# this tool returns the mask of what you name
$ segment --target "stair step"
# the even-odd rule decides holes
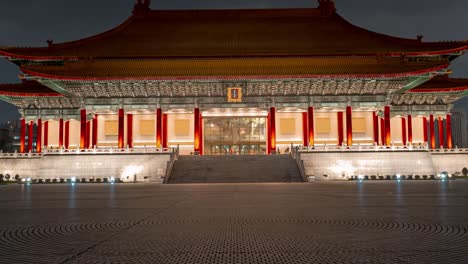
[[[296,163],[289,155],[274,155],[270,156],[264,155],[240,156],[227,155],[225,156],[181,156],[175,164],[168,183],[241,183],[264,182],[301,182],[303,181]]]

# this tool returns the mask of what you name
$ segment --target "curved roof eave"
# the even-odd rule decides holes
[[[338,52],[338,49],[320,50],[321,45],[313,46],[317,49],[314,53],[312,48],[308,51],[301,51],[299,46],[289,55],[284,53],[289,49],[281,46],[272,46],[269,54],[265,52],[258,52],[254,53],[244,52],[229,54],[230,47],[211,54],[203,54],[209,57],[225,57],[284,56],[401,56],[433,56],[454,54],[468,50],[468,41],[440,42],[421,42],[415,39],[408,39],[391,36],[371,31],[354,25],[337,14],[323,18],[316,9],[306,8],[308,9],[268,9],[246,10],[166,10],[162,11],[152,10],[145,18],[139,18],[133,15],[115,28],[93,36],[70,42],[52,44],[48,47],[24,48],[0,48],[0,55],[14,60],[50,61],[75,60],[91,58],[122,58],[122,49],[103,55],[100,51],[102,47],[111,43],[112,38],[116,38],[125,44],[129,41],[125,36],[129,33],[143,35],[152,33],[148,30],[141,32],[134,32],[138,27],[133,22],[144,24],[146,19],[151,23],[159,23],[157,19],[163,16],[166,22],[176,21],[177,17],[188,17],[189,23],[191,19],[196,22],[201,15],[210,16],[214,19],[223,12],[231,16],[229,23],[236,26],[237,21],[231,17],[238,12],[238,16],[251,16],[258,14],[269,19],[261,22],[273,21],[270,19],[288,15],[297,19],[299,24],[304,24],[304,18],[310,17],[316,19],[318,23],[329,23],[336,27],[335,29],[350,33],[346,37],[352,39],[359,39],[359,36],[366,36],[374,41],[368,45],[374,45],[372,53],[365,50],[354,49],[357,51]],[[172,58],[177,57],[193,57],[186,54],[181,55],[173,54],[151,54],[151,50],[146,53],[142,51],[138,54],[128,56],[137,59],[160,57]],[[305,25],[302,29],[313,30],[309,32],[300,32],[296,35],[314,32],[321,34],[329,32],[319,27],[309,28]],[[384,43],[390,45],[391,49],[387,46],[379,50],[379,43]],[[245,50],[244,44],[239,43],[239,51]],[[201,54],[193,53],[194,58],[205,57]],[[357,47],[350,45],[345,48],[350,50]],[[156,30],[152,34],[159,34]],[[328,18],[330,21],[321,21]],[[332,37],[327,41],[333,41]],[[260,42],[266,40],[260,38]],[[171,15],[177,16],[172,19]],[[185,49],[191,50],[190,46]],[[170,42],[163,44],[167,46]]]
[[[202,76],[139,76],[110,76],[106,77],[84,76],[64,76],[38,72],[22,68],[21,70],[26,74],[37,77],[46,79],[66,81],[145,81],[158,81],[171,80],[175,81],[196,80],[253,80],[276,79],[340,79],[344,78],[349,79],[387,79],[413,77],[429,73],[433,73],[442,70],[447,69],[449,65],[441,65],[439,66],[415,71],[387,74],[389,73],[373,74],[312,74],[290,75],[250,75],[234,76],[236,75],[222,76],[215,75],[209,76],[204,75]]]

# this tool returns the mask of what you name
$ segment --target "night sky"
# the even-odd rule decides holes
[[[53,39],[55,43],[74,40],[96,34],[115,27],[130,15],[135,1],[131,0],[81,0],[77,1],[51,0],[2,0],[0,4],[0,46],[46,46],[46,39]],[[399,0],[386,1],[364,0],[336,0],[338,13],[354,24],[378,32],[401,37],[414,38],[421,33],[426,41],[457,40],[468,40],[468,33],[466,26],[468,22],[468,0],[427,0],[423,1]],[[317,0],[237,0],[233,1],[221,0],[184,0],[158,1],[152,0],[152,9],[229,9],[252,8],[294,8],[317,7]],[[19,82],[17,76],[19,72],[16,66],[4,59],[0,59],[0,83],[10,83]],[[454,72],[453,77],[468,77],[468,54],[454,62],[452,68]],[[0,122],[17,119],[19,116],[15,107],[0,101]],[[468,112],[468,97],[457,102],[456,107],[462,107]]]

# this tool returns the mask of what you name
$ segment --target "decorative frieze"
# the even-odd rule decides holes
[[[131,110],[141,110],[146,109],[152,111],[159,107],[166,109],[189,109],[198,104],[208,107],[213,106],[228,108],[234,108],[243,107],[237,102],[228,102],[228,91],[234,87],[240,88],[242,92],[242,104],[248,107],[269,107],[273,102],[279,107],[286,107],[293,106],[305,109],[312,104],[318,109],[327,109],[331,110],[342,109],[348,105],[352,105],[356,109],[368,110],[373,109],[379,109],[386,105],[400,106],[409,105],[422,106],[427,105],[431,106],[439,105],[445,108],[459,98],[459,94],[417,93],[412,92],[402,93],[397,93],[411,81],[407,78],[399,79],[314,79],[280,80],[218,81],[142,81],[135,82],[127,81],[101,82],[70,82],[62,81],[54,84],[77,97],[56,96],[44,97],[12,97],[10,101],[21,109],[79,109],[83,107],[92,112],[115,111],[120,108]],[[56,114],[46,114],[51,117]],[[431,111],[439,111],[431,108]],[[421,109],[421,112],[429,110]],[[70,117],[76,114],[70,113]]]
[[[392,99],[391,103],[394,105],[400,105],[404,104],[411,105],[442,105],[451,104],[460,98],[458,94],[446,94],[424,93],[406,93],[404,94],[396,94],[392,95]]]
[[[89,83],[83,82],[63,82],[59,83],[63,88],[78,97],[92,98],[111,97],[204,97],[227,97],[227,88],[234,87],[239,87],[243,89],[244,96],[288,96],[311,95],[366,95],[385,94],[392,93],[399,90],[410,81],[406,78],[402,79],[386,80],[380,80],[316,79],[273,81],[267,80],[233,82],[219,81],[207,82],[209,81],[148,81],[132,82],[122,81]]]

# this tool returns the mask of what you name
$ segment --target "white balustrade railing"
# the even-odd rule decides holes
[[[41,153],[1,153],[0,151],[0,159],[3,158],[39,158],[43,156],[43,154]]]
[[[168,153],[166,154],[174,153],[178,153],[178,148],[155,148],[147,147],[145,148],[126,148],[122,149],[116,148],[105,148],[83,149],[48,149],[44,148],[42,153],[16,153],[6,153],[0,152],[0,159],[5,158],[40,158],[46,155],[78,155],[82,154],[89,155],[96,154],[94,155],[125,154],[159,154]]]
[[[433,153],[443,153],[450,154],[463,153],[468,154],[468,148],[455,148],[449,149],[445,148],[442,148],[438,149],[431,149],[430,152]]]
[[[393,146],[389,147],[364,145],[348,146],[320,145],[322,146],[292,146],[292,153],[302,152],[300,153],[313,152],[352,152],[367,151],[365,152],[374,151],[382,152],[403,151],[427,151],[431,153],[444,154],[468,154],[468,148],[455,148],[449,149],[445,148],[433,149],[429,149],[426,145],[404,146]],[[94,154],[98,155],[119,154],[143,154],[174,153],[178,154],[178,148],[126,148],[122,149],[114,148],[97,148],[93,149],[43,149],[43,153],[4,153],[0,151],[0,159],[5,158],[40,158],[46,155],[76,155],[85,154],[89,155]]]
[[[384,146],[362,145],[345,146],[327,145],[322,145],[318,146],[298,146],[296,150],[299,152],[352,152],[367,151],[365,152],[374,151],[381,152],[404,151],[409,151],[407,152],[416,151],[427,151],[433,153],[468,153],[468,149],[462,148],[458,148],[446,149],[442,148],[438,149],[431,149],[426,145],[391,146],[389,147]]]

